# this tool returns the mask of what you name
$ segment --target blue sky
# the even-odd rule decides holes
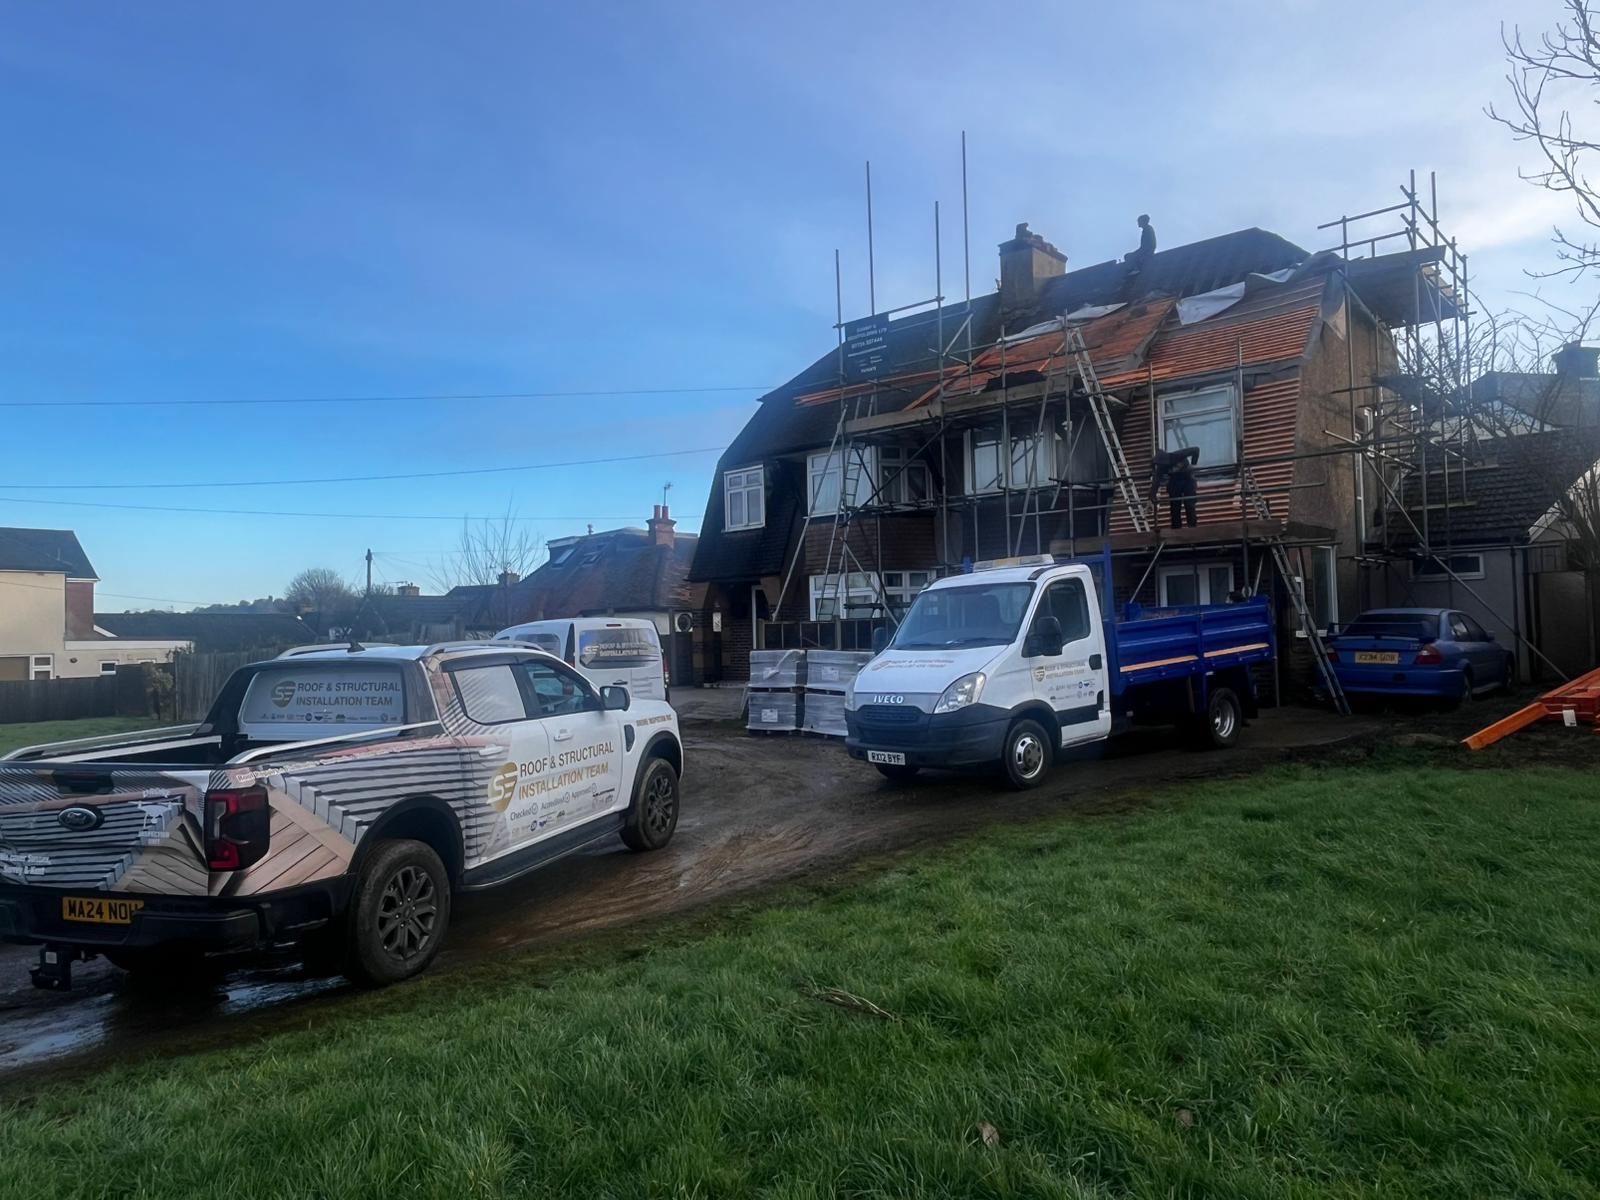
[[[716,454],[444,479],[241,488],[229,482],[488,468],[724,446],[744,421],[757,390],[598,398],[257,406],[53,407],[71,401],[216,400],[776,385],[833,340],[833,248],[843,251],[846,316],[867,311],[862,162],[873,160],[879,307],[933,293],[932,201],[943,201],[946,293],[960,295],[960,130],[968,130],[973,291],[993,287],[996,244],[1024,219],[1085,266],[1132,248],[1136,213],[1150,211],[1165,247],[1254,224],[1316,248],[1319,221],[1390,202],[1409,168],[1439,172],[1443,213],[1492,299],[1525,288],[1563,206],[1515,178],[1530,158],[1480,112],[1504,93],[1499,21],[1552,24],[1557,3],[1267,3],[1079,5],[825,5],[426,3],[46,5],[0,0],[0,154],[8,167],[0,198],[0,400],[48,406],[0,408],[9,462],[0,477],[0,524],[75,528],[101,575],[101,609],[172,607],[276,593],[299,567],[326,564],[356,577],[371,546],[379,579],[428,581],[466,514],[518,513],[544,538],[644,520],[667,480],[681,529],[697,529]],[[77,507],[86,503],[369,514],[288,518]],[[205,487],[33,490],[24,484],[197,484]]]

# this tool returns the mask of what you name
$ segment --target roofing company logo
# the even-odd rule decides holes
[[[1033,667],[1032,673],[1034,681],[1042,683],[1046,679],[1047,671],[1043,665]]]
[[[277,708],[286,708],[293,700],[296,689],[295,681],[291,678],[286,678],[273,685],[270,693],[272,702]]]
[[[518,779],[518,769],[516,763],[508,762],[497,769],[489,780],[487,793],[489,806],[502,813],[508,808],[516,790]]]

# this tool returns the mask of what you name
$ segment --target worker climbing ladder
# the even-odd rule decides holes
[[[1079,327],[1068,324],[1065,330],[1065,346],[1072,358],[1083,387],[1111,468],[1114,481],[1121,499],[1128,511],[1134,531],[1148,534],[1151,530],[1150,516],[1129,468],[1109,407],[1107,395],[1102,388]]]
[[[1291,565],[1286,548],[1281,538],[1274,534],[1266,539],[1279,574],[1284,582],[1325,690],[1339,714],[1350,715],[1349,703],[1328,656],[1327,650],[1305,596],[1303,578]],[[1240,473],[1241,494],[1260,519],[1270,521],[1274,519],[1269,504],[1250,468],[1245,466]]]

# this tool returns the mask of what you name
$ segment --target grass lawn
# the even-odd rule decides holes
[[[854,880],[580,950],[445,975],[347,1004],[319,1027],[217,1053],[107,1072],[0,1110],[0,1195],[257,1197],[690,1196],[1573,1196],[1600,1192],[1600,790],[1583,769],[1455,770],[1396,756],[1361,765],[1305,767],[1201,786],[1122,815],[1061,819],[991,833]]]
[[[21,747],[57,741],[101,736],[175,723],[147,718],[108,717],[77,720],[0,724],[0,755]]]

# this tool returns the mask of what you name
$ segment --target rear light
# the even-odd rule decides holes
[[[1329,662],[1339,662],[1339,656],[1336,648],[1330,646],[1326,648],[1326,657]]]
[[[1443,662],[1443,656],[1435,645],[1426,645],[1419,650],[1415,657],[1414,662],[1419,665],[1437,665]]]
[[[240,870],[257,862],[266,855],[270,841],[270,807],[266,790],[261,787],[235,790],[210,790],[205,795],[204,837],[208,869],[218,871]]]

